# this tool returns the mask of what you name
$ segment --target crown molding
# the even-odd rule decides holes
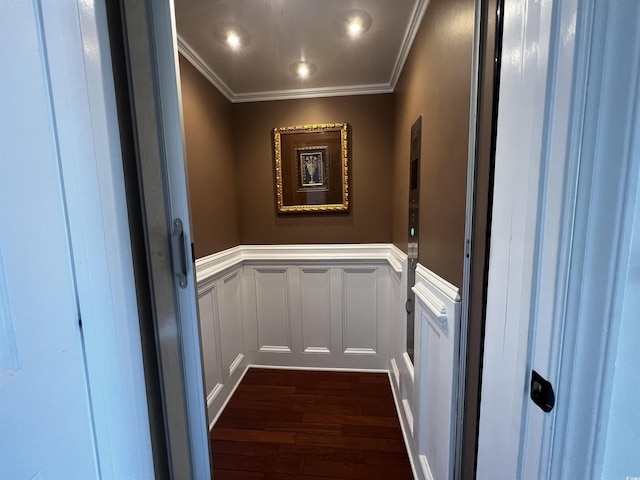
[[[296,89],[273,91],[248,93],[238,94],[234,95],[232,102],[239,103],[282,100],[312,98],[345,96],[393,93],[393,88],[387,84],[370,84],[368,85],[361,85]]]
[[[212,84],[232,103],[242,103],[313,98],[394,93],[393,92],[401,74],[419,27],[429,4],[431,0],[418,0],[413,10],[411,18],[406,30],[390,79],[388,83],[311,88],[295,89],[241,93],[235,93],[230,88],[178,33],[177,37],[178,51]]]
[[[231,102],[234,102],[235,95],[231,89],[227,86],[225,82],[221,80],[209,66],[195,51],[178,33],[177,38],[177,42],[178,50],[185,58],[190,63]]]
[[[397,58],[394,67],[389,84],[391,91],[395,90],[396,85],[399,79],[405,64],[419,28],[430,1],[431,0],[418,0],[415,6],[409,23],[405,32],[403,42]]]

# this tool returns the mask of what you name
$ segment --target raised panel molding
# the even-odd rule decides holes
[[[241,308],[240,283],[240,271],[237,270],[224,277],[217,287],[218,293],[219,315],[222,358],[222,363],[225,376],[231,375],[233,371],[232,367],[238,356],[238,352],[243,351],[243,338]]]
[[[302,340],[303,353],[331,353],[331,310],[330,277],[328,268],[300,268],[300,297]]]
[[[289,305],[288,282],[288,269],[274,268],[270,269],[255,269],[255,275],[258,343],[259,352],[273,352],[290,353],[292,344],[291,331],[291,318]]]
[[[344,268],[343,273],[343,350],[345,354],[371,355],[376,353],[378,346],[378,335],[377,268]]]

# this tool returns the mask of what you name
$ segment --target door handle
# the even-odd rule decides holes
[[[172,223],[171,243],[172,257],[172,265],[174,273],[178,281],[178,285],[183,289],[187,287],[187,261],[185,235],[181,219],[177,218]]]
[[[555,404],[555,396],[552,384],[541,376],[534,370],[532,370],[530,392],[531,398],[535,404],[539,406],[544,412],[550,412],[553,408]]]

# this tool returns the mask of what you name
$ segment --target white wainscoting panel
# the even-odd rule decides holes
[[[291,353],[292,342],[288,287],[288,270],[283,268],[256,268],[255,273],[255,279],[257,318],[258,344],[260,352],[268,352]]]
[[[330,283],[330,273],[329,268],[300,268],[300,305],[302,329],[302,347],[304,353],[331,353],[331,306]]]
[[[199,315],[204,366],[205,390],[207,397],[207,420],[212,425],[246,370],[246,365],[242,316],[242,270],[239,266],[224,262],[219,270],[209,268],[204,275],[196,262]]]
[[[207,397],[207,406],[211,406],[224,381],[222,366],[222,352],[220,346],[220,337],[218,311],[216,297],[216,290],[213,286],[204,292],[199,294],[198,299],[199,316],[201,333],[201,343],[203,362],[206,367],[204,370],[205,390]]]
[[[391,244],[359,245],[292,245],[238,246],[196,261],[202,340],[208,401],[208,417],[212,426],[249,365],[283,367],[388,371],[392,344],[405,327],[403,278],[406,286],[406,256]],[[399,403],[415,413],[412,383]],[[394,377],[399,385],[407,381],[402,377],[407,368],[400,356]]]
[[[378,313],[377,290],[377,268],[346,268],[343,272],[343,301],[344,305],[343,326],[343,353],[348,354],[376,354],[378,347]]]
[[[237,367],[241,358],[244,347],[243,330],[241,312],[241,293],[240,288],[241,284],[240,279],[241,274],[240,270],[236,270],[222,279],[218,284],[218,299],[220,326],[222,358],[222,362],[225,379],[232,374]]]
[[[416,273],[416,283],[413,290],[416,295],[416,318],[415,373],[415,402],[413,413],[417,418],[416,429],[417,452],[420,456],[420,464],[429,466],[427,470],[422,472],[425,478],[447,479],[452,477],[453,461],[453,449],[458,363],[456,352],[460,314],[460,299],[456,288],[419,264]]]

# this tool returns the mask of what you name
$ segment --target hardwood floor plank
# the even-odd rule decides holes
[[[300,433],[310,433],[330,435],[342,435],[342,425],[338,424],[320,423],[307,423],[297,422],[277,421],[271,420],[266,422],[264,430],[269,431],[286,431]]]
[[[233,428],[238,429],[259,430],[263,430],[267,422],[264,418],[236,418],[228,416],[223,417],[219,418],[215,425],[219,428]]]
[[[344,405],[326,404],[319,402],[321,403],[307,404],[300,404],[292,407],[293,411],[309,413],[326,413],[349,414],[359,414],[361,410],[358,405]]]
[[[383,439],[363,437],[349,437],[325,435],[307,434],[298,434],[295,443],[299,445],[312,445],[324,447],[325,446],[345,448],[363,448],[369,450],[392,451],[404,451],[405,447],[403,442],[397,439]]]
[[[306,462],[304,466],[304,474],[321,476],[326,475],[337,476],[343,478],[352,479],[371,480],[380,479],[387,480],[392,479],[396,480],[413,479],[412,473],[410,469],[393,466],[374,465],[351,463],[320,461],[311,460]]]
[[[214,428],[211,432],[210,437],[212,441],[221,440],[238,441],[264,443],[287,444],[293,444],[296,440],[296,434],[291,432],[279,432],[255,430],[230,429],[226,428]]]
[[[257,472],[241,471],[233,470],[215,469],[214,474],[215,480],[266,480],[265,473],[261,472]]]
[[[241,383],[237,388],[234,394],[244,394],[244,393],[260,395],[265,394],[291,394],[295,393],[296,387],[295,385],[286,386],[276,385],[251,384],[247,384]]]
[[[343,425],[342,432],[343,436],[366,437],[385,438],[402,440],[402,434],[399,428],[395,428],[366,425]]]
[[[276,420],[297,422],[302,421],[303,416],[303,412],[299,411],[285,410],[256,409],[240,408],[230,408],[229,404],[221,416],[219,421],[223,418],[245,418],[271,420]]]
[[[233,441],[218,440],[211,442],[211,453],[216,453],[240,455],[270,456],[274,457],[279,454],[279,448],[281,445],[269,443],[243,442]]]
[[[302,422],[317,423],[333,423],[347,425],[366,425],[395,428],[400,428],[399,421],[393,417],[374,416],[354,415],[319,413],[308,413],[306,412],[302,414]]]
[[[328,447],[320,447],[312,445],[280,445],[277,455],[281,457],[296,457],[308,459],[355,463],[367,463],[365,451],[361,449],[355,449]]]
[[[409,465],[409,460],[406,452],[391,452],[371,451],[367,450],[365,453],[365,463],[373,465],[395,465],[402,466]]]
[[[303,475],[277,474],[266,473],[264,479],[265,480],[345,480],[344,478],[340,477],[315,476]]]
[[[316,480],[383,479],[398,480],[412,478],[411,471],[387,375],[381,373],[310,371],[250,368],[210,433],[212,458],[215,480]]]
[[[293,458],[287,458],[241,455],[213,454],[213,459],[214,473],[216,469],[250,471],[297,474],[302,474],[305,462],[303,459]]]

